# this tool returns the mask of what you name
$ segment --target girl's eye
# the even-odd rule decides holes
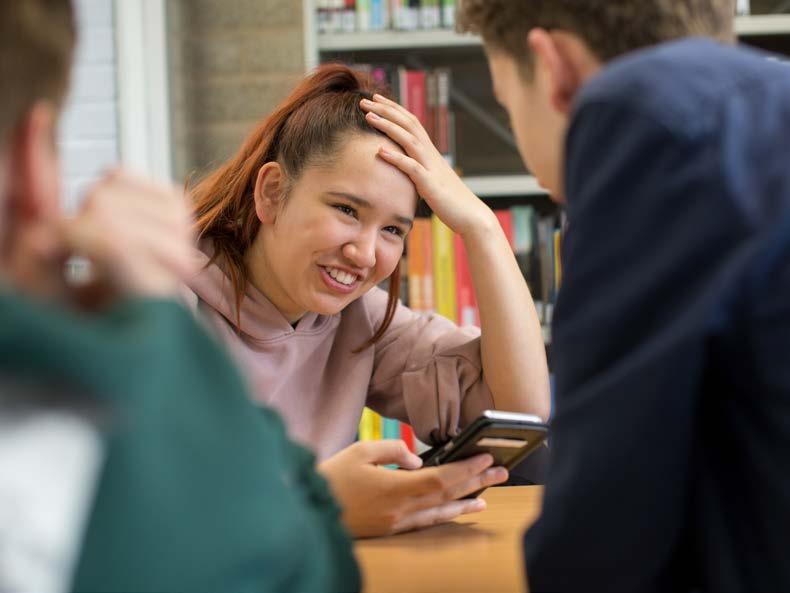
[[[356,212],[353,208],[343,204],[338,204],[334,206],[336,209],[349,216],[356,218]]]
[[[399,237],[403,237],[404,233],[403,232],[399,227],[393,226],[389,226],[384,228],[385,231]]]

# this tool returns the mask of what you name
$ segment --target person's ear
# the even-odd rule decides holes
[[[60,166],[55,139],[56,133],[57,111],[51,103],[40,101],[31,108],[12,133],[9,149],[8,195],[9,225],[31,223],[58,215],[60,211]]]
[[[568,115],[572,108],[573,102],[586,77],[588,57],[583,50],[587,47],[573,35],[559,31],[551,32],[538,28],[530,31],[527,44],[535,57],[536,70],[535,75],[540,86],[546,89],[550,103],[555,110],[564,115]]]
[[[275,162],[268,162],[259,169],[255,186],[254,195],[257,218],[264,224],[273,224],[282,207],[285,194],[286,178],[281,166]]]

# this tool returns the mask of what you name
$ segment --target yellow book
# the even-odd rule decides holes
[[[383,420],[381,416],[376,412],[370,411],[372,418],[372,440],[382,440],[383,436]]]
[[[457,322],[456,287],[456,280],[454,254],[454,245],[453,232],[434,215],[432,220],[434,295],[435,311],[453,322]]]
[[[358,429],[359,437],[359,441],[382,440],[382,417],[377,413],[366,407],[363,410]]]
[[[362,415],[360,419],[358,431],[359,433],[359,440],[364,441],[373,440],[373,416],[375,413],[366,406],[363,410]]]
[[[555,282],[555,290],[559,290],[561,283],[562,276],[561,253],[561,231],[558,229],[554,231],[553,241],[554,239],[554,264],[555,272],[554,276]]]

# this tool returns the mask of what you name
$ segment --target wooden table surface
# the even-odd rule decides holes
[[[363,592],[370,593],[517,593],[526,591],[521,540],[525,529],[535,521],[540,512],[543,488],[535,486],[489,488],[482,496],[489,506],[484,512],[464,516],[451,523],[415,532],[375,539],[357,540],[355,550],[362,569],[364,582]]]

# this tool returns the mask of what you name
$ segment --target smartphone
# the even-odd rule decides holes
[[[456,436],[446,443],[428,450],[420,455],[424,467],[435,466],[455,461],[459,461],[483,453],[490,453],[494,459],[494,466],[502,466],[509,470],[513,468],[538,448],[544,445],[548,434],[548,426],[537,416],[525,414],[492,410],[486,410]],[[480,494],[482,490],[465,497],[474,498]]]

